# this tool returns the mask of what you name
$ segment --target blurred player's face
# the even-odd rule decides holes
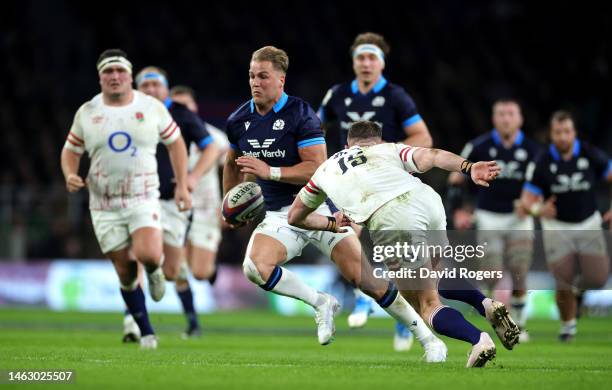
[[[492,120],[495,127],[502,137],[512,135],[519,130],[523,123],[522,115],[518,104],[510,102],[505,103],[498,103],[493,106],[493,116]]]
[[[150,79],[144,81],[138,86],[138,90],[163,102],[167,97],[169,92],[167,87],[163,83],[156,79]]]
[[[573,121],[570,119],[559,121],[553,121],[551,125],[551,129],[550,134],[552,142],[556,148],[560,153],[567,153],[571,151],[573,147],[574,142],[576,138],[576,133]]]
[[[353,69],[358,80],[366,84],[370,84],[376,82],[381,75],[384,68],[384,65],[377,56],[372,53],[365,52],[353,57]]]
[[[249,83],[253,100],[258,106],[264,106],[273,105],[280,97],[284,88],[285,76],[284,72],[275,69],[271,61],[251,61],[249,72]]]
[[[184,105],[191,111],[195,113],[198,113],[198,109],[197,105],[195,101],[191,95],[187,93],[178,93],[180,94],[175,94],[171,96],[172,100]]]
[[[132,75],[125,68],[118,66],[108,66],[100,73],[99,73],[101,90],[104,94],[115,98],[128,93],[132,88]]]

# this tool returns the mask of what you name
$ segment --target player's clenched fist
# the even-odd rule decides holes
[[[69,192],[76,192],[78,191],[86,185],[84,180],[77,174],[69,174],[66,179],[66,187]]]
[[[190,193],[186,186],[180,186],[182,187],[177,186],[175,190],[175,201],[179,209],[179,211],[183,211],[190,210],[192,206],[191,194]]]

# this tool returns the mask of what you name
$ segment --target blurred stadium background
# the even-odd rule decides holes
[[[122,310],[116,278],[109,263],[102,262],[89,217],[86,192],[67,196],[59,164],[59,155],[75,111],[86,100],[100,92],[94,63],[101,50],[117,46],[125,50],[137,69],[153,64],[168,70],[171,85],[187,84],[197,92],[201,117],[220,128],[235,106],[249,98],[247,67],[252,51],[269,43],[285,49],[291,57],[286,92],[302,97],[316,108],[330,85],[354,78],[348,49],[355,35],[366,30],[382,33],[392,47],[385,72],[388,79],[408,89],[430,129],[436,146],[458,152],[466,141],[490,129],[490,106],[495,98],[511,96],[522,101],[526,133],[545,143],[548,117],[553,110],[564,108],[575,112],[581,136],[612,153],[611,20],[607,6],[497,0],[484,2],[452,1],[354,3],[350,2],[320,2],[271,4],[212,2],[199,9],[187,2],[125,2],[116,4],[57,1],[26,1],[4,5],[0,17],[0,126],[4,135],[0,147],[0,305],[38,305],[55,309]],[[218,258],[221,276],[211,296],[208,284],[193,283],[201,311],[271,305],[268,298],[247,282],[238,269],[250,230],[225,231]],[[315,252],[306,252],[298,261],[307,280],[347,296],[330,265]],[[178,302],[171,292],[153,311],[179,311]],[[425,177],[437,190],[444,192],[445,174],[438,172]],[[284,303],[271,302],[280,312],[299,312],[301,308],[283,308]],[[607,193],[602,191],[602,207],[607,206]]]

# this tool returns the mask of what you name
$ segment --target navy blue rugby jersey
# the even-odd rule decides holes
[[[514,143],[509,149],[505,148],[497,131],[494,129],[465,144],[461,156],[473,162],[495,160],[501,168],[501,173],[494,181],[490,183],[490,187],[477,187],[477,195],[476,208],[499,213],[508,213],[513,212],[514,208],[513,202],[520,197],[528,164],[537,156],[541,149],[538,143],[524,136],[523,132],[519,131]]]
[[[282,167],[296,165],[302,161],[299,155],[299,149],[320,144],[325,144],[321,123],[313,109],[301,99],[283,93],[281,98],[266,115],[262,116],[255,109],[253,100],[244,103],[233,113],[229,116],[226,126],[226,131],[232,148],[241,154],[255,157],[274,167]],[[257,182],[262,189],[267,210],[275,211],[291,204],[302,186],[258,178]]]
[[[184,105],[168,99],[164,102],[172,117],[180,128],[188,152],[191,142],[195,143],[201,150],[205,149],[213,140],[212,136],[207,132],[204,122],[200,119],[198,115],[192,112]],[[166,147],[160,143],[157,147],[156,155],[158,167],[160,199],[173,199],[175,186],[174,180],[174,174],[168,152]]]
[[[597,210],[595,186],[598,180],[606,179],[612,170],[612,163],[606,153],[595,147],[576,139],[574,143],[572,156],[570,160],[563,160],[554,145],[550,145],[548,151],[540,155],[529,168],[528,181],[524,186],[525,190],[542,196],[546,199],[552,195],[556,197],[557,220],[568,222],[580,222],[591,216]]]
[[[402,87],[389,82],[382,76],[369,92],[365,95],[359,92],[357,80],[347,83],[336,85],[329,89],[323,100],[318,112],[319,117],[324,123],[339,127],[339,147],[343,149],[346,144],[348,131],[353,122],[361,120],[374,121],[382,127],[383,133],[382,139],[387,142],[401,142],[407,137],[404,128],[423,120],[417,111],[416,106],[413,100]]]

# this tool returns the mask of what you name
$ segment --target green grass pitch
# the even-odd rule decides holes
[[[605,389],[612,383],[612,318],[586,318],[579,321],[579,334],[575,342],[569,345],[561,344],[556,340],[558,323],[554,321],[530,321],[529,326],[532,342],[517,346],[514,351],[506,351],[499,342],[496,361],[482,369],[464,369],[468,347],[466,343],[444,339],[449,347],[449,360],[443,365],[431,365],[420,362],[422,350],[416,343],[410,352],[397,353],[392,350],[393,321],[389,319],[371,319],[366,329],[348,330],[345,316],[338,317],[335,343],[324,347],[317,345],[314,320],[308,317],[284,317],[266,312],[217,313],[200,317],[205,330],[204,335],[198,339],[182,340],[180,336],[184,323],[182,316],[154,314],[152,320],[159,336],[159,348],[155,351],[140,351],[137,344],[121,344],[121,314],[59,313],[43,310],[0,309],[0,369],[75,369],[75,384],[48,384],[54,388],[145,389],[158,388],[172,390],[188,388],[209,389],[360,389],[367,388],[377,390],[392,388],[457,390],[464,389],[556,389]],[[0,389],[44,386],[39,384],[0,384]],[[483,320],[475,316],[468,316],[482,329],[491,330]]]

